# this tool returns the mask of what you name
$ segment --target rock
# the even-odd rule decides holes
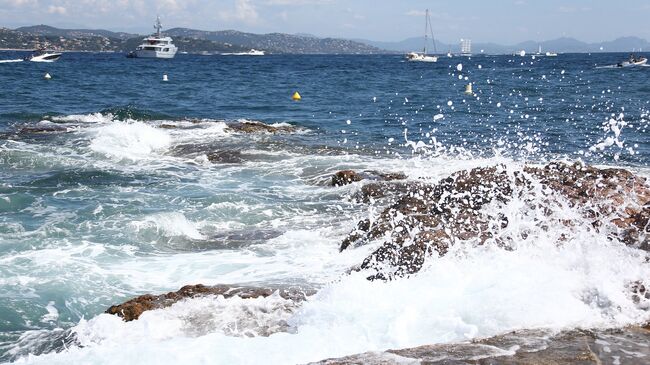
[[[332,186],[341,186],[349,184],[355,182],[363,180],[362,176],[356,172],[352,170],[343,170],[336,173],[332,176],[331,183]]]
[[[279,125],[275,126],[255,121],[243,121],[227,125],[227,131],[228,130],[240,133],[259,133],[282,134],[294,133],[302,129],[297,127],[289,125]]]
[[[572,364],[598,365],[603,364],[642,364],[650,355],[650,347],[646,346],[650,338],[650,330],[638,327],[632,327],[618,330],[566,331],[555,334],[543,331],[524,330],[480,340],[462,343],[429,345],[381,352],[371,352],[334,359],[329,359],[311,364],[330,365],[339,365],[364,364],[368,365],[437,364],[483,364],[517,364],[522,365],[545,364],[551,365]]]
[[[67,132],[68,130],[66,127],[57,125],[36,125],[32,126],[22,127],[18,132],[18,134],[37,134],[52,133],[56,133]]]
[[[357,172],[353,170],[344,170],[336,172],[332,177],[330,186],[341,186],[362,180],[387,181],[405,180],[407,176],[400,172],[395,172],[385,173],[374,171],[369,171]],[[374,185],[374,187],[380,188],[386,185]]]
[[[417,272],[429,256],[444,255],[452,245],[468,240],[482,245],[488,241],[508,249],[510,242],[526,238],[526,231],[517,236],[500,234],[509,224],[508,219],[498,209],[515,197],[520,198],[529,209],[549,216],[558,205],[557,199],[564,199],[587,219],[596,230],[605,229],[615,238],[631,246],[648,250],[650,233],[648,222],[650,215],[650,189],[643,179],[623,169],[602,169],[576,164],[552,163],[542,167],[526,166],[520,171],[508,172],[505,166],[483,167],[457,172],[435,184],[418,183],[403,183],[394,191],[398,198],[373,219],[361,221],[357,226],[341,243],[340,250],[356,247],[377,239],[383,239],[384,243],[360,264],[358,270],[371,269],[376,270],[368,279],[388,279]],[[361,189],[360,195],[362,202],[385,196],[387,185],[372,183]],[[538,227],[545,230],[549,221],[537,220]],[[576,223],[567,220],[556,223],[569,227]],[[348,171],[343,171],[341,180],[350,179]],[[482,209],[490,203],[491,209]],[[567,240],[565,234],[559,240]]]
[[[120,316],[126,321],[137,320],[142,313],[146,311],[168,307],[183,299],[212,295],[220,295],[226,298],[237,297],[244,299],[267,297],[276,292],[284,299],[291,300],[298,302],[305,300],[307,296],[315,294],[314,290],[295,287],[283,288],[264,288],[244,286],[239,287],[228,285],[223,285],[207,286],[199,284],[197,285],[188,285],[175,292],[170,292],[165,294],[157,295],[146,294],[130,300],[118,305],[113,305],[106,310],[106,313]]]
[[[215,151],[211,152],[206,155],[209,161],[213,163],[219,163],[232,164],[241,163],[245,160],[242,157],[241,151],[235,150],[221,150],[219,151]]]

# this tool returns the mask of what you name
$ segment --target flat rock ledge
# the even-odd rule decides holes
[[[239,133],[251,134],[256,133],[279,134],[289,134],[304,130],[302,128],[291,125],[279,124],[281,125],[272,125],[256,121],[242,121],[229,124],[226,130]]]
[[[166,308],[183,299],[214,295],[226,298],[238,297],[244,299],[251,299],[270,296],[277,292],[282,298],[298,302],[302,302],[309,296],[315,294],[315,290],[295,287],[269,288],[246,286],[220,285],[210,286],[200,284],[196,285],[186,285],[177,291],[159,295],[146,294],[130,300],[118,305],[114,305],[108,308],[105,313],[116,315],[120,317],[125,321],[137,320],[143,312],[157,309]]]
[[[579,330],[567,331],[554,334],[530,330],[514,332],[485,339],[462,343],[429,345],[381,352],[370,352],[339,358],[325,360],[310,364],[317,365],[384,365],[433,364],[457,365],[466,364],[495,365],[515,364],[522,365],[558,365],[562,364],[581,365],[592,365],[613,364],[628,365],[647,364],[650,358],[650,330],[646,327],[631,327],[623,329],[583,331]]]

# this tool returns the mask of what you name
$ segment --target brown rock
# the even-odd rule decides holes
[[[334,186],[341,186],[349,184],[355,182],[363,180],[362,176],[356,172],[352,170],[343,170],[336,173],[332,176],[331,185]]]
[[[188,285],[175,292],[170,292],[165,294],[157,295],[146,294],[130,300],[118,305],[114,305],[107,309],[106,313],[120,316],[126,321],[137,320],[142,313],[146,311],[168,307],[183,299],[211,295],[220,295],[226,298],[237,297],[244,299],[248,299],[262,297],[267,297],[276,292],[284,299],[296,301],[304,301],[306,297],[315,293],[313,289],[305,289],[293,287],[285,288],[266,288],[250,287],[244,286],[240,287],[228,285],[207,286],[199,284],[197,285]]]
[[[504,166],[497,166],[460,171],[434,185],[422,183],[411,183],[401,184],[401,190],[397,190],[397,200],[372,220],[363,220],[341,243],[340,250],[358,246],[385,236],[385,243],[371,254],[358,268],[380,271],[368,278],[388,279],[394,275],[400,276],[416,272],[430,255],[444,255],[452,244],[471,240],[483,245],[487,240],[507,249],[510,242],[528,237],[526,230],[516,237],[494,235],[507,227],[509,223],[505,216],[498,211],[498,206],[511,200],[514,196],[523,197],[530,210],[538,210],[548,217],[557,208],[557,192],[586,218],[595,229],[614,228],[614,237],[631,246],[649,250],[650,227],[648,223],[650,215],[650,188],[645,184],[645,180],[623,169],[602,169],[576,164],[552,163],[542,167],[527,166],[521,171],[508,173]],[[362,188],[360,195],[364,201],[385,196],[386,185],[371,183]],[[567,227],[575,227],[575,222],[560,219],[557,223]],[[539,221],[538,227],[547,231],[549,221]],[[492,203],[497,205],[490,211],[481,208]],[[534,187],[537,183],[545,187],[541,194]],[[568,237],[564,233],[557,242],[566,241]]]

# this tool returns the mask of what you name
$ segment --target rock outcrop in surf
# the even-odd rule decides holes
[[[165,294],[157,295],[146,294],[130,300],[118,305],[113,305],[106,310],[106,313],[116,315],[120,317],[125,321],[137,320],[144,311],[164,308],[168,307],[181,300],[185,299],[211,295],[220,296],[227,298],[238,297],[244,299],[250,299],[270,296],[277,292],[279,296],[285,299],[300,302],[305,300],[307,296],[315,294],[314,290],[295,287],[273,288],[266,288],[246,286],[218,285],[211,286],[199,285],[188,285],[175,292],[170,292]]]
[[[406,182],[391,189],[396,193],[395,201],[374,218],[360,221],[355,229],[341,242],[341,251],[380,239],[385,242],[354,269],[374,271],[368,279],[388,279],[418,272],[428,257],[445,255],[452,245],[464,242],[481,245],[489,242],[510,250],[513,242],[527,238],[527,231],[510,232],[508,217],[501,208],[515,198],[523,203],[524,214],[541,215],[546,219],[535,219],[537,226],[547,232],[548,224],[554,222],[552,215],[555,208],[566,205],[575,211],[595,230],[606,232],[610,239],[616,239],[636,248],[649,250],[650,189],[645,180],[624,169],[602,169],[580,164],[551,163],[543,167],[525,166],[519,171],[512,171],[503,166],[482,167],[457,172],[435,184],[420,182]],[[563,226],[565,232],[556,238],[558,242],[567,240],[576,221],[559,220],[555,223]],[[361,195],[371,197],[374,192],[384,192],[381,187],[377,186]]]

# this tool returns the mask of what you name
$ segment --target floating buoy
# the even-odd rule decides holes
[[[472,83],[470,83],[466,85],[465,89],[465,93],[468,94],[473,94],[472,85]]]
[[[163,81],[170,81],[168,80],[168,76],[167,74],[163,74],[162,82]]]
[[[49,80],[53,77],[48,73],[47,72],[44,76],[44,79]]]
[[[292,97],[292,100],[296,101],[300,101],[301,99],[301,95],[297,92],[295,92]]]

